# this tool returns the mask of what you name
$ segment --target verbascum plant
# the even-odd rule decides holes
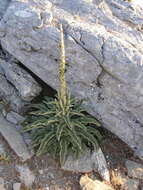
[[[71,97],[69,92],[67,88],[65,77],[65,69],[66,63],[65,59],[64,36],[62,25],[60,26],[61,36],[61,45],[60,43],[61,51],[61,58],[59,72],[60,83],[60,87],[56,98],[45,97],[43,101],[40,103],[32,106],[34,110],[27,115],[29,115],[24,123],[24,132],[31,132],[32,137],[33,141],[33,147],[35,148],[37,155],[46,154],[44,153],[49,153],[60,160],[60,164],[63,165],[68,155],[72,154],[75,159],[79,157],[88,147],[95,151],[98,147],[98,143],[102,137],[97,127],[100,127],[100,123],[94,118],[87,114],[82,107],[82,101],[77,100]]]

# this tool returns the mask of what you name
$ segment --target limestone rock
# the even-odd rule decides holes
[[[7,8],[10,2],[10,0],[0,0],[0,19],[1,19]]]
[[[28,102],[23,101],[19,96],[16,90],[6,79],[4,75],[0,74],[0,98],[5,101],[6,106],[7,111],[8,110],[12,110],[16,112],[23,112],[24,108],[28,103]]]
[[[137,163],[129,160],[127,160],[126,163],[125,162],[128,172],[128,176],[133,177],[131,178],[143,179],[143,165]]]
[[[0,155],[3,154],[5,154],[5,149],[3,145],[4,144],[0,144]]]
[[[15,126],[4,119],[2,115],[0,115],[0,132],[5,139],[13,150],[22,161],[26,161],[26,160],[31,158],[32,157],[32,153],[30,153],[30,152],[26,146],[24,141],[22,137],[18,131],[16,130]]]
[[[14,183],[13,186],[13,190],[20,190],[21,186],[21,183]]]
[[[71,156],[68,156],[68,157],[65,163],[62,167],[63,171],[64,170],[75,172],[87,173],[93,171],[94,171],[98,172],[103,179],[107,181],[110,181],[109,170],[108,172],[107,164],[103,153],[100,148],[97,152],[95,152],[91,153],[90,151],[86,151],[84,155],[82,155],[79,159],[75,159]]]
[[[87,111],[100,120],[106,128],[115,134],[130,146],[134,150],[139,157],[143,159],[143,154],[142,150],[143,144],[143,119],[142,115],[143,111],[143,37],[142,29],[143,21],[143,9],[139,6],[126,1],[118,0],[108,0],[104,1],[93,0],[89,1],[81,0],[66,0],[58,1],[48,0],[44,1],[38,0],[34,1],[26,0],[28,1],[19,0],[17,1],[12,1],[3,18],[0,24],[0,35],[2,47],[15,56],[21,62],[50,86],[57,89],[59,85],[58,74],[58,65],[60,57],[59,45],[60,33],[58,23],[63,23],[65,34],[66,60],[68,63],[66,77],[71,94],[85,100],[83,105],[86,107]]]
[[[4,186],[4,179],[0,177],[0,185],[3,186]]]
[[[1,59],[0,62],[0,70],[4,72],[3,73],[7,80],[16,88],[19,93],[19,95],[22,99],[26,101],[30,101],[40,93],[41,89],[38,83],[32,78],[30,74],[23,69],[17,64],[12,60],[7,62]]]
[[[0,190],[6,190],[4,186],[4,179],[0,177]]]
[[[129,177],[125,184],[125,189],[128,190],[138,190],[139,185],[139,181],[135,179],[129,179]]]
[[[25,186],[30,187],[33,183],[35,179],[35,175],[33,173],[28,167],[27,165],[18,165],[17,164],[16,169],[19,173],[20,174],[19,179],[20,177],[21,182],[25,184]]]
[[[6,120],[14,124],[18,124],[22,122],[22,120],[23,122],[25,118],[19,114],[15,112],[11,111],[9,112],[8,112],[6,116]]]

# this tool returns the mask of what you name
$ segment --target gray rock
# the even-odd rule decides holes
[[[74,159],[72,156],[68,156],[68,157],[65,163],[62,167],[63,171],[64,170],[75,172],[87,173],[93,171],[94,171],[98,172],[103,179],[107,181],[110,181],[110,177],[109,172],[107,166],[107,164],[103,153],[100,148],[97,152],[95,152],[91,153],[90,151],[86,151],[85,154],[78,159]]]
[[[126,163],[125,162],[128,172],[128,176],[133,178],[142,179],[143,179],[143,165],[137,163],[129,160],[127,160]]]
[[[0,132],[5,139],[13,150],[22,161],[26,161],[26,160],[31,158],[32,156],[32,155],[29,150],[28,150],[22,137],[19,132],[15,129],[15,126],[4,119],[2,115],[0,115]]]
[[[10,2],[10,0],[0,0],[0,19],[1,19],[7,8]]]
[[[127,178],[129,179],[125,182],[125,189],[128,190],[138,190],[139,185],[139,181],[135,179],[131,179]]]
[[[30,146],[31,148],[32,139],[29,133],[26,132],[24,133],[21,132],[23,127],[22,125],[15,125],[15,127],[19,132],[19,134],[20,132],[22,136],[24,140],[24,141],[28,146],[29,147]],[[31,151],[33,151],[32,148]]]
[[[4,186],[0,185],[0,189],[2,190],[6,190]]]
[[[6,116],[6,120],[14,124],[18,124],[24,121],[25,118],[19,114],[15,112],[11,111],[9,112],[8,112]]]
[[[59,46],[60,32],[58,27],[58,23],[63,23],[66,36],[65,40],[66,50],[66,59],[68,63],[66,78],[71,92],[74,96],[85,99],[84,104],[88,112],[99,119],[107,129],[114,133],[131,147],[142,160],[143,158],[142,148],[143,146],[143,119],[142,115],[143,111],[143,74],[142,70],[143,66],[143,35],[142,31],[143,17],[143,13],[142,8],[125,1],[117,0],[112,0],[100,1],[94,0],[89,2],[84,0],[40,1],[42,0],[24,2],[21,0],[17,1],[12,1],[0,24],[1,42],[3,47],[12,54],[28,68],[37,75],[50,86],[57,89],[59,85],[58,74],[58,65],[60,57],[59,52]],[[47,15],[52,15],[48,17]]]
[[[14,110],[16,112],[23,112],[24,108],[28,103],[28,102],[23,101],[19,96],[16,90],[6,79],[4,75],[0,74],[0,98],[5,102],[6,106],[4,107],[6,107],[5,112],[7,108],[7,110]]]
[[[41,88],[36,81],[32,78],[30,74],[23,69],[17,64],[15,63],[13,59],[11,59],[11,61],[6,62],[6,61],[1,59],[0,62],[0,67],[3,72],[3,73],[8,81],[16,88],[19,93],[20,97],[24,100],[26,101],[30,101],[36,96],[40,94]]]
[[[28,187],[32,186],[33,183],[35,179],[35,176],[33,172],[29,169],[27,165],[18,165],[17,164],[16,169],[19,173],[20,176],[19,177],[22,183],[23,183]]]
[[[5,150],[3,144],[0,144],[0,155],[3,154],[5,154]]]
[[[21,183],[14,183],[13,186],[13,190],[20,190],[21,186]]]
[[[0,177],[0,185],[3,186],[4,186],[4,179]]]
[[[6,190],[4,186],[5,183],[3,178],[0,177],[0,190]]]

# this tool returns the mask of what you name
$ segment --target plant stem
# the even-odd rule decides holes
[[[60,74],[60,97],[64,105],[66,104],[66,87],[65,72],[65,63],[66,65],[65,56],[65,50],[64,39],[64,35],[62,23],[60,26],[61,40],[60,44],[61,54],[60,69],[59,68]]]

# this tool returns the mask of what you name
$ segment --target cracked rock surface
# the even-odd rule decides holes
[[[8,112],[13,110],[15,112],[19,113],[23,113],[26,111],[27,107],[32,99],[40,94],[41,90],[42,90],[38,83],[35,80],[28,72],[21,67],[16,59],[11,55],[7,52],[1,48],[0,49],[0,97],[3,101],[5,105],[5,111]]]
[[[5,139],[8,143],[12,149],[17,155],[22,160],[20,161],[25,161],[29,159],[33,156],[31,152],[28,149],[24,141],[22,136],[20,134],[16,129],[14,125],[4,119],[2,115],[0,113],[0,132]]]
[[[4,48],[49,85],[57,89],[59,85],[58,78],[59,47],[60,33],[58,23],[63,23],[65,34],[66,58],[68,63],[66,75],[67,80],[71,93],[77,97],[85,99],[84,105],[89,112],[100,120],[106,128],[118,136],[132,148],[139,157],[143,159],[143,104],[143,23],[143,9],[137,5],[121,0],[93,0],[89,1],[81,0],[62,0],[58,1],[48,0],[13,0],[10,4],[0,24],[0,33],[1,43]]]

